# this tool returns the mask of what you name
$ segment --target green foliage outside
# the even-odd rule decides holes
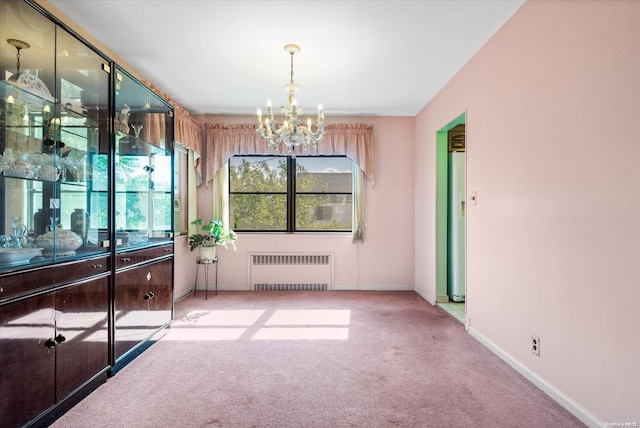
[[[230,173],[231,192],[230,199],[230,219],[235,230],[286,230],[287,206],[287,158],[283,157],[277,160],[277,166],[265,160],[250,163],[246,158],[242,158],[240,163],[231,164]],[[351,229],[351,224],[342,224],[336,219],[319,221],[316,216],[317,209],[327,204],[327,197],[323,195],[299,195],[296,202],[296,230],[347,230]],[[297,180],[296,184],[297,192],[327,192],[327,186],[322,181],[318,174],[306,174],[305,168],[301,164],[296,164]],[[233,194],[233,192],[250,192],[247,194]],[[266,192],[269,194],[261,194],[257,192]]]

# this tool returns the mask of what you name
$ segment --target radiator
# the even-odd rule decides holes
[[[290,253],[262,253],[260,254],[250,254],[249,271],[250,288],[257,291],[280,290],[331,290],[333,283],[333,258],[332,254]]]

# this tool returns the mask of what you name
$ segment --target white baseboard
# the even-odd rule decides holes
[[[404,285],[391,286],[387,285],[383,286],[378,286],[374,285],[368,286],[352,286],[334,285],[331,291],[414,291],[413,287],[409,285]],[[249,284],[226,284],[218,286],[218,291],[252,291]],[[204,284],[198,284],[198,291],[204,290]],[[433,305],[436,304],[429,299],[425,298],[430,303]],[[209,289],[211,292],[213,285],[209,284]]]
[[[420,290],[414,288],[413,291],[414,291],[430,304],[435,306],[437,302],[437,301],[433,299],[428,296],[424,295]]]
[[[468,329],[469,334],[485,346],[500,358],[544,392],[564,408],[589,427],[594,428],[600,428],[604,426],[604,422],[596,419],[592,414],[569,398],[546,381],[534,373],[528,368],[515,359],[492,342],[472,328]]]
[[[382,285],[338,285],[334,284],[332,291],[413,291],[414,287],[410,285],[405,284],[389,285],[390,284]]]

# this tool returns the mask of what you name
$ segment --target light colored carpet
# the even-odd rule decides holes
[[[414,292],[293,291],[289,292],[221,292],[205,301],[203,292],[178,302],[174,322],[168,334],[56,422],[53,427],[486,427],[581,427],[580,422],[465,332],[462,324],[440,308],[430,305]]]

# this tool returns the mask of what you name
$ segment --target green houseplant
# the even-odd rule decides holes
[[[188,241],[191,252],[196,248],[200,248],[201,258],[211,259],[215,258],[215,248],[219,245],[228,248],[230,244],[236,251],[235,241],[238,239],[236,234],[232,229],[224,230],[222,221],[212,219],[205,223],[203,219],[197,219],[192,222],[191,225],[196,225],[199,230],[189,236]],[[202,254],[207,248],[209,252],[205,255]]]

